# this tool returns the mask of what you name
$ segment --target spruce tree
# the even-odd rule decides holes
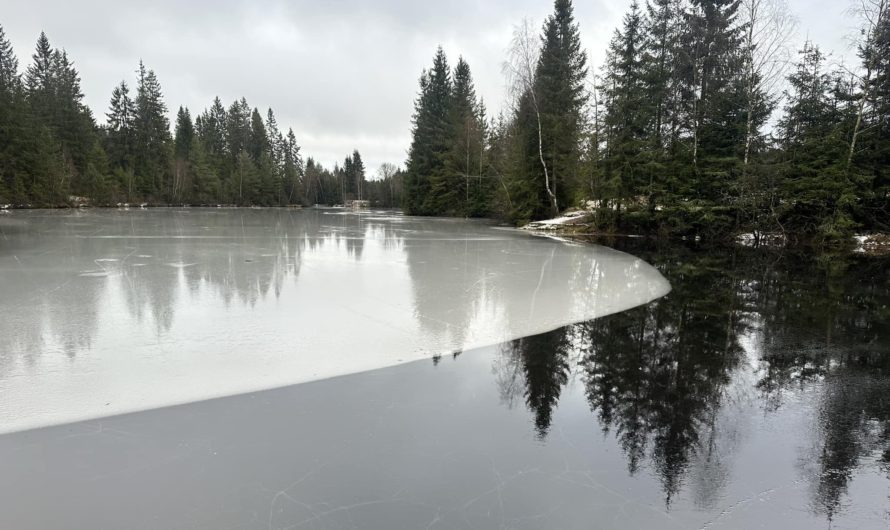
[[[682,26],[682,9],[678,0],[647,0],[644,24],[645,39],[641,59],[645,96],[651,114],[647,129],[649,152],[647,174],[649,178],[649,186],[646,194],[650,215],[654,215],[659,203],[673,203],[676,199],[668,193],[670,189],[677,189],[676,175],[680,173],[677,162],[677,152],[679,135],[676,62],[679,55],[677,47]]]
[[[277,189],[277,184],[271,150],[271,146],[266,127],[262,117],[257,108],[254,108],[250,116],[250,133],[247,147],[247,151],[254,166],[257,182],[251,183],[252,193],[249,197],[248,202],[268,206],[278,203],[280,196]]]
[[[251,133],[251,110],[245,98],[233,102],[226,113],[226,131],[227,151],[229,159],[228,172],[226,179],[230,195],[232,201],[238,204],[245,204],[245,176],[249,182],[252,175],[253,169],[250,156],[246,152]]]
[[[102,187],[99,175],[107,163],[105,155],[98,150],[99,138],[91,111],[82,102],[84,96],[80,87],[80,76],[64,50],[55,50],[53,54],[53,89],[54,93],[51,122],[56,136],[63,146],[63,151],[73,167],[73,171],[68,176],[69,191],[82,196],[88,196],[91,191]]]
[[[867,226],[882,230],[890,230],[890,145],[890,7],[885,4],[883,10],[878,13],[871,40],[860,46],[859,53],[863,70],[871,71],[864,76],[865,87],[860,88],[862,95],[867,93],[870,112],[865,113],[864,123],[861,127],[859,146],[849,166],[848,174],[855,182],[858,201],[855,210],[856,218]]]
[[[341,168],[340,166],[338,174],[341,185],[341,194],[343,198],[343,201],[349,201],[357,198],[356,180],[353,165],[352,155],[348,154],[344,160]]]
[[[129,88],[124,80],[113,90],[108,112],[106,113],[107,125],[106,131],[109,160],[113,168],[119,168],[132,174],[135,115],[135,106],[129,95]]]
[[[32,100],[27,93],[18,70],[18,60],[9,41],[0,26],[0,204],[43,206],[58,205],[61,201],[58,183],[64,171],[64,163],[60,146],[53,134],[51,127],[35,112],[31,105]],[[52,52],[44,35],[44,47],[47,51],[47,57],[51,60]],[[47,78],[51,75],[47,66]]]
[[[605,174],[612,195],[599,198],[614,200],[619,221],[623,205],[629,201],[633,204],[639,196],[651,196],[649,169],[646,164],[647,152],[651,146],[649,125],[654,121],[646,88],[642,54],[644,49],[643,22],[638,3],[633,1],[629,12],[625,15],[622,30],[616,31],[609,48],[603,91],[609,106],[603,120],[608,134],[608,140],[605,164]]]
[[[285,147],[284,143],[285,139],[279,129],[277,123],[273,110],[269,108],[266,115],[266,135],[269,143],[268,148],[274,163],[277,165],[281,163]]]
[[[662,154],[676,142],[676,127],[672,110],[674,94],[675,80],[674,63],[678,54],[677,47],[681,26],[681,9],[678,0],[647,0],[644,27],[645,35],[642,60],[647,98],[653,110],[653,120],[650,126],[650,136],[653,149]]]
[[[289,129],[283,144],[283,164],[282,171],[286,195],[285,204],[304,203],[308,198],[303,195],[301,183],[303,177],[303,166],[299,148],[293,129]]]
[[[279,129],[277,123],[273,110],[269,107],[266,114],[266,136],[268,140],[268,152],[271,162],[270,170],[275,189],[275,202],[280,205],[289,204],[289,198],[288,184],[283,171],[284,160],[283,160],[286,148],[286,141]]]
[[[744,144],[745,101],[741,76],[743,71],[741,59],[741,27],[736,22],[740,0],[693,0],[689,9],[685,14],[685,30],[681,37],[679,58],[682,104],[686,107],[688,115],[687,125],[692,163],[697,169],[701,161],[705,162],[701,172],[710,174],[695,185],[707,198],[716,199],[729,183],[727,174],[721,172],[719,159],[731,159],[740,155],[740,149]]]
[[[192,185],[191,190],[187,194],[190,201],[200,205],[206,205],[218,203],[219,198],[219,180],[217,175],[212,169],[203,141],[195,134],[189,153],[188,166],[192,173]]]
[[[227,144],[226,133],[227,113],[219,97],[215,97],[210,109],[205,111],[202,115],[202,126],[198,131],[208,150],[208,155],[222,157],[226,152]]]
[[[58,142],[63,170],[42,185],[44,199],[56,205],[67,201],[69,194],[85,195],[102,187],[98,174],[105,166],[105,158],[100,146],[95,124],[91,112],[83,103],[79,74],[65,51],[52,48],[45,33],[40,33],[32,63],[28,68],[25,77],[25,92],[31,116],[41,125],[48,128],[49,139],[41,132],[42,143]]]
[[[436,213],[442,205],[441,196],[447,186],[446,159],[452,144],[452,133],[450,109],[452,84],[450,71],[444,51],[439,46],[434,59],[432,69],[423,73],[420,83],[420,93],[415,104],[415,112],[413,120],[412,141],[409,151],[404,194],[404,208],[407,214],[431,215]]]
[[[587,74],[587,56],[581,45],[579,29],[575,20],[571,0],[555,0],[553,13],[544,23],[541,53],[535,72],[534,91],[538,102],[544,164],[549,168],[552,195],[549,209],[551,214],[573,202],[580,160],[581,133],[584,126],[583,111],[588,99],[584,84]],[[543,217],[548,210],[547,205],[540,205],[534,216]],[[538,182],[544,183],[544,174],[536,171]]]
[[[192,121],[190,113],[187,108],[180,106],[176,118],[174,142],[174,156],[183,159],[188,159],[195,135],[194,125]]]
[[[1,25],[0,27],[0,204],[5,204],[12,200],[13,195],[10,190],[20,186],[20,177],[14,167],[17,156],[16,151],[22,135],[27,132],[23,130],[24,118],[22,111],[21,84],[18,69],[18,61]]]
[[[483,171],[481,166],[485,148],[482,125],[484,118],[480,119],[480,114],[484,113],[477,99],[469,64],[461,56],[454,70],[453,78],[454,82],[452,97],[451,118],[453,133],[453,143],[448,161],[449,184],[443,194],[443,214],[468,216],[480,210],[480,205],[474,203],[480,193],[478,184],[479,178]]]
[[[11,43],[6,36],[2,26],[0,26],[0,96],[9,99],[21,89],[21,81],[18,70],[18,60],[14,53]]]
[[[845,177],[843,163],[848,133],[844,126],[843,108],[838,103],[838,77],[825,70],[825,55],[808,41],[800,52],[800,60],[795,70],[788,78],[789,88],[784,96],[787,102],[784,115],[778,123],[781,140],[783,181],[778,202],[781,206],[780,215],[785,226],[798,234],[831,238],[835,238],[850,227],[850,213],[843,205],[842,199],[852,194],[852,183]]]
[[[674,229],[712,235],[733,230],[736,221],[733,208],[737,194],[736,181],[743,157],[746,134],[747,102],[741,48],[741,26],[737,21],[740,0],[693,0],[683,14],[683,29],[677,46],[676,65],[677,98],[675,106],[678,144],[672,152],[676,162],[668,191],[674,205],[670,221]]]
[[[254,108],[250,117],[250,133],[247,148],[248,152],[255,163],[259,163],[263,155],[269,152],[270,146],[265,124],[257,108]]]
[[[25,75],[25,84],[30,103],[36,112],[44,118],[48,118],[52,98],[53,50],[45,33],[41,32],[36,44],[36,49],[32,57],[32,64],[28,66]]]
[[[358,150],[356,148],[351,157],[351,166],[352,180],[354,181],[353,188],[355,190],[356,198],[360,200],[364,199],[364,188],[366,180],[364,163]]]
[[[218,189],[219,195],[214,199],[223,202],[231,201],[230,197],[224,197],[222,180],[227,173],[230,164],[227,150],[228,146],[227,139],[227,126],[228,118],[226,110],[219,97],[215,97],[211,107],[203,112],[196,121],[196,132],[204,148],[204,152],[209,170],[213,173]]]
[[[163,194],[169,194],[172,190],[168,182],[171,166],[168,147],[171,141],[169,122],[166,115],[167,108],[164,102],[160,84],[154,71],[148,69],[141,60],[139,63],[137,93],[135,101],[134,138],[134,170],[136,177],[138,190],[144,197],[158,199]]]
[[[195,132],[190,113],[187,108],[180,106],[176,118],[173,148],[174,153],[173,168],[173,183],[171,195],[171,201],[178,202],[191,199],[191,192],[194,187],[194,170],[191,165],[192,157],[191,151],[194,147],[195,141]]]

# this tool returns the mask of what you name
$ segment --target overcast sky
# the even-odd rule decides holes
[[[293,127],[304,153],[330,166],[356,148],[362,152],[370,177],[382,161],[403,165],[410,140],[410,121],[420,71],[429,65],[437,45],[442,44],[452,64],[463,54],[471,66],[478,91],[493,113],[500,109],[505,95],[501,66],[513,27],[526,16],[539,25],[553,8],[550,0],[453,0],[434,2],[411,0],[244,1],[234,0],[157,0],[132,2],[104,0],[0,0],[0,22],[14,45],[22,70],[29,61],[39,31],[45,30],[53,46],[66,48],[79,70],[86,101],[102,124],[112,88],[123,78],[133,86],[139,58],[158,73],[172,117],[180,104],[189,107],[194,115],[205,109],[217,94],[226,104],[243,96],[262,111],[272,106],[282,128]],[[851,54],[845,40],[855,22],[846,14],[848,0],[788,0],[799,21],[799,40],[808,37],[838,57]],[[576,14],[592,65],[599,69],[607,42],[631,0],[576,0]]]

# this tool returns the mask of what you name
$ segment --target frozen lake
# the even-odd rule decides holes
[[[22,530],[170,529],[175,530],[282,530],[609,529],[746,530],[754,528],[858,530],[887,529],[890,522],[890,317],[889,259],[840,254],[827,259],[810,255],[742,248],[705,248],[627,240],[613,243],[657,266],[673,287],[668,295],[633,309],[472,350],[275,389],[0,435],[0,528]],[[430,233],[416,232],[402,241],[410,264],[412,247],[439,233],[430,220]],[[527,251],[557,243],[525,238],[498,244]],[[409,320],[431,312],[435,298],[425,298]],[[360,260],[372,258],[377,243],[365,238]],[[488,227],[455,222],[481,239]],[[85,346],[69,364],[87,363],[91,350]],[[463,289],[440,293],[453,308]],[[276,297],[271,287],[253,302],[257,307]],[[298,279],[288,276],[285,286],[311,279],[303,266]],[[157,330],[149,307],[143,317],[149,330]],[[232,298],[233,309],[249,303]]]
[[[409,218],[389,213],[334,210],[154,209],[150,210],[18,211],[0,217],[0,432],[9,432],[253,391],[373,369],[523,337],[635,307],[666,295],[671,287],[658,271],[640,259],[605,247],[565,243],[471,221]]]

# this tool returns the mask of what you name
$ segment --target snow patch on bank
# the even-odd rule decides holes
[[[558,217],[545,220],[531,222],[520,228],[524,230],[535,231],[539,230],[542,231],[555,230],[569,226],[586,224],[591,214],[590,212],[582,210],[575,210],[569,211]]]
[[[854,251],[858,253],[877,254],[886,254],[890,253],[890,234],[877,233],[871,234],[856,234],[854,237],[856,244]]]

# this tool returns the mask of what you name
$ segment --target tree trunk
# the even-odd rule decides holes
[[[874,35],[883,22],[886,12],[887,3],[886,0],[881,0],[876,7],[876,11],[873,18],[869,18],[867,14],[864,15],[869,24],[864,43],[864,50],[871,53],[865,56],[868,58],[866,65],[866,74],[863,80],[862,87],[862,94],[857,104],[857,115],[851,139],[846,166],[846,172],[849,173],[852,163],[859,134],[861,133],[861,128],[866,105],[870,92],[871,77],[874,69],[874,50],[871,49],[873,45]]]
[[[536,96],[532,88],[531,94],[537,122],[538,144],[539,158],[543,168],[545,177],[545,184],[546,190],[550,199],[554,215],[559,215],[559,210],[556,195],[551,188],[549,171],[543,155],[542,127],[539,109]],[[554,190],[555,188],[555,181],[554,183]]]

